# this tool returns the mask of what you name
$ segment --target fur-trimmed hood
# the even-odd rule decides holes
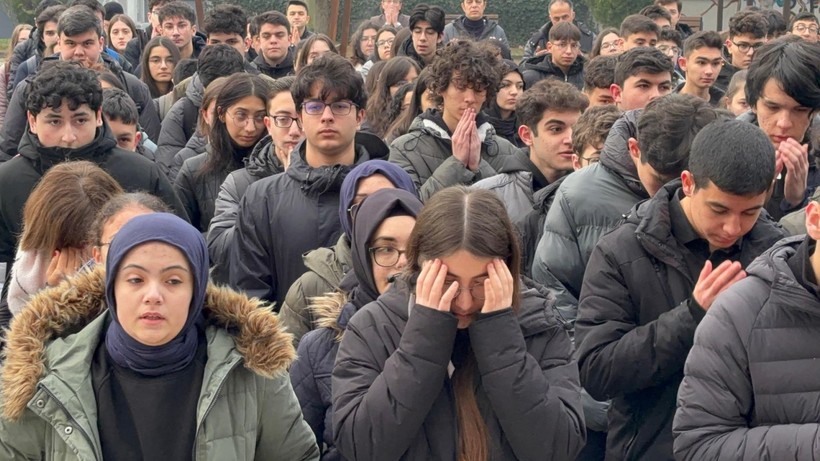
[[[105,295],[105,267],[99,266],[92,271],[79,274],[55,287],[44,290],[32,298],[28,306],[14,318],[7,334],[4,363],[0,377],[3,407],[1,417],[14,421],[22,416],[40,381],[47,371],[46,350],[52,340],[80,331],[106,312]],[[291,335],[280,325],[277,316],[256,299],[251,299],[230,289],[209,284],[203,312],[207,325],[226,330],[233,339],[236,351],[243,357],[245,368],[258,375],[268,377],[285,372],[295,356]]]

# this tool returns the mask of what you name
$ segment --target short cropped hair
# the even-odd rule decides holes
[[[76,110],[79,106],[86,104],[95,112],[100,109],[102,102],[102,87],[94,70],[82,68],[79,63],[64,61],[57,61],[48,66],[44,66],[35,76],[29,87],[26,103],[26,110],[36,117],[43,110],[47,108],[55,109],[61,107],[65,100],[70,110]]]
[[[589,100],[574,85],[554,79],[546,79],[538,82],[520,96],[516,102],[515,111],[517,119],[522,125],[526,125],[534,134],[538,135],[538,124],[542,119],[545,111],[551,110],[561,112],[577,111],[582,112],[589,106]]]
[[[253,25],[256,29],[256,35],[259,35],[261,28],[265,24],[284,26],[289,32],[291,27],[289,21],[285,15],[277,11],[268,11],[257,15],[253,19]]]
[[[99,1],[95,0],[71,0],[65,5],[70,8],[77,6],[84,6],[90,9],[94,15],[99,14],[103,19],[105,16],[105,10],[103,6]]]
[[[664,7],[657,5],[654,4],[646,6],[640,10],[639,14],[645,16],[654,21],[659,18],[668,19],[671,24],[672,19],[671,14]]]
[[[729,38],[744,34],[748,34],[758,39],[763,38],[767,36],[769,26],[768,22],[764,16],[757,12],[747,10],[743,10],[733,15],[729,20]]]
[[[437,104],[443,104],[442,95],[452,83],[460,88],[470,87],[478,91],[486,90],[486,100],[493,100],[497,92],[502,76],[499,61],[489,49],[469,40],[462,40],[449,43],[437,52],[437,58],[429,65],[431,72],[428,87],[432,97]]]
[[[649,47],[638,47],[629,50],[618,56],[618,61],[615,67],[615,83],[622,87],[627,78],[634,76],[640,73],[646,73],[655,75],[667,72],[671,75],[674,70],[671,60],[658,49]]]
[[[204,19],[203,26],[205,33],[209,36],[213,33],[236,34],[243,38],[246,33],[246,28],[248,20],[247,15],[241,7],[231,4],[220,4],[211,9]]]
[[[687,168],[690,148],[695,137],[701,129],[710,123],[722,117],[722,113],[711,106],[709,102],[692,95],[682,94],[671,94],[651,101],[641,114],[637,124],[637,139],[641,152],[641,162],[650,164],[666,181],[678,176]]]
[[[165,22],[166,19],[175,18],[182,18],[190,22],[192,25],[196,25],[196,16],[194,10],[187,4],[181,1],[173,1],[161,6],[158,15],[160,23]]]
[[[682,35],[677,30],[670,28],[661,28],[660,33],[658,37],[658,41],[669,41],[674,42],[679,49],[683,47],[683,42]]]
[[[309,11],[307,3],[301,0],[289,0],[287,3],[286,7],[286,11],[291,6],[300,6],[304,8],[309,15]]]
[[[347,59],[335,53],[327,53],[316,59],[311,65],[300,68],[296,76],[296,81],[291,90],[297,110],[301,110],[302,103],[311,97],[311,91],[314,85],[322,84],[320,99],[325,100],[332,96],[340,100],[348,100],[355,104],[359,109],[364,109],[368,100],[364,90],[364,85],[361,76]]]
[[[178,84],[182,81],[192,76],[197,72],[198,62],[197,58],[187,58],[179,61],[176,65],[174,71],[173,80],[174,84]]]
[[[429,23],[431,27],[440,35],[443,34],[445,23],[445,11],[440,7],[435,5],[431,6],[424,3],[417,5],[411,12],[409,22],[409,30],[413,30],[418,22],[425,21]]]
[[[149,12],[153,11],[155,7],[159,7],[160,8],[164,5],[168,3],[173,0],[150,0],[148,3],[148,10]]]
[[[588,108],[573,127],[572,136],[572,144],[573,152],[580,155],[587,145],[597,146],[604,144],[605,141],[611,128],[622,113],[615,105],[607,104]]]
[[[626,17],[621,23],[619,36],[624,39],[631,35],[638,33],[653,33],[656,35],[660,35],[660,29],[656,23],[647,17],[639,14],[634,14]]]
[[[700,131],[692,143],[689,160],[689,170],[693,177],[696,188],[703,188],[713,184],[725,193],[741,196],[752,196],[766,192],[771,185],[775,175],[775,150],[768,137],[760,128],[748,122],[737,120],[724,120],[709,124]]]
[[[207,87],[216,78],[225,76],[229,76],[235,73],[244,72],[244,57],[234,48],[226,44],[218,44],[205,47],[199,56],[197,68],[197,72],[203,87]]]
[[[102,25],[97,17],[92,10],[85,6],[79,5],[67,9],[63,12],[58,21],[57,33],[59,35],[63,34],[68,37],[77,36],[92,31],[96,33],[97,37],[103,37]]]
[[[723,41],[720,36],[720,34],[714,31],[700,31],[688,37],[684,43],[684,56],[688,58],[695,50],[703,48],[713,48],[722,51],[723,47]]]
[[[114,88],[103,89],[102,113],[106,120],[113,120],[128,125],[137,125],[139,121],[139,115],[137,107],[134,101],[125,91]]]
[[[562,22],[551,27],[549,34],[549,42],[568,41],[572,41],[579,42],[581,38],[581,33],[579,28],[570,22]]]
[[[788,96],[796,101],[802,106],[811,108],[814,113],[820,106],[820,84],[817,79],[820,74],[820,48],[816,44],[807,42],[796,36],[785,36],[769,42],[759,49],[748,69],[746,89],[746,97],[748,105],[753,108],[763,92],[763,88],[769,79],[774,79]]]
[[[591,91],[596,88],[602,88],[609,89],[615,81],[615,73],[616,65],[619,59],[617,55],[599,55],[587,62],[583,71],[584,87],[584,91]]]

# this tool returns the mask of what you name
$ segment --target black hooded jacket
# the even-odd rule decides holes
[[[261,54],[256,57],[252,62],[261,73],[275,79],[294,74],[294,58],[295,53],[293,47],[289,47],[286,57],[282,62],[274,66],[269,65]]]
[[[548,78],[553,78],[570,83],[580,90],[583,90],[584,83],[583,74],[586,59],[583,55],[579,55],[571,65],[566,73],[552,62],[552,54],[548,53],[543,55],[525,59],[520,66],[525,84],[526,88],[530,88],[539,81]]]
[[[542,26],[539,30],[532,35],[529,41],[525,44],[523,59],[534,57],[537,49],[545,49],[548,41],[549,33],[553,25],[551,20]],[[595,40],[596,34],[591,31],[581,22],[574,20],[573,23],[581,32],[581,41],[580,39],[581,50],[584,54],[588,54],[592,50]]]

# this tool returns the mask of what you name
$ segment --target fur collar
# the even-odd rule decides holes
[[[7,334],[4,363],[0,377],[3,407],[1,417],[14,421],[21,417],[34,394],[38,383],[47,370],[44,361],[46,348],[51,340],[80,330],[105,312],[105,267],[99,266],[92,271],[79,274],[55,287],[41,291],[31,299],[26,309],[14,318]],[[268,377],[284,372],[295,357],[291,334],[287,333],[275,314],[256,299],[251,299],[230,289],[209,284],[203,313],[208,324],[227,330],[234,339],[236,349],[244,358],[244,367],[261,376]]]

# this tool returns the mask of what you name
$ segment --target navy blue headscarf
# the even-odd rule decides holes
[[[352,206],[358,184],[360,180],[371,176],[375,174],[383,174],[396,188],[405,190],[419,197],[414,183],[410,176],[401,167],[383,160],[370,160],[360,164],[351,170],[345,178],[340,191],[340,205],[339,214],[342,228],[345,234],[350,237],[352,233],[353,227],[348,209]]]
[[[116,364],[145,375],[156,376],[175,372],[184,368],[194,359],[198,344],[198,326],[202,319],[202,310],[205,300],[209,266],[207,246],[200,232],[179,217],[168,213],[154,213],[135,217],[118,231],[110,245],[106,263],[106,298],[112,317],[105,339],[108,352]],[[127,334],[119,322],[114,291],[116,277],[123,259],[135,247],[148,242],[160,242],[174,246],[184,254],[190,265],[194,287],[186,322],[178,335],[166,344],[159,346],[144,345]],[[174,309],[180,309],[184,306],[169,306]]]

